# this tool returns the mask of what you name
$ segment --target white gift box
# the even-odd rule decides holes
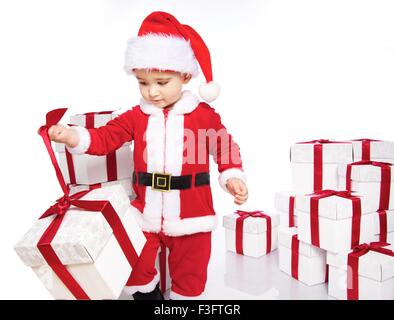
[[[386,226],[386,232],[387,236],[394,233],[394,211],[385,210],[383,211],[374,213],[374,233],[376,241],[380,240],[379,239],[379,236],[382,232],[385,224]],[[390,243],[392,242],[386,241]]]
[[[167,248],[163,245],[161,245],[157,256],[155,264],[156,264],[156,268],[158,271],[160,275],[160,288],[163,293],[170,289],[171,287],[171,280],[169,272],[168,257],[169,253],[169,249]],[[164,259],[164,265],[162,264]],[[164,257],[161,255],[164,254]]]
[[[119,114],[109,113],[101,113],[97,112],[92,114],[93,119],[94,117],[93,124],[93,128],[97,128],[105,125],[111,120],[117,117],[118,115]],[[86,127],[86,121],[87,115],[85,114],[78,114],[70,116],[70,124],[79,126]]]
[[[267,220],[263,218],[249,217],[244,220],[243,229],[243,255],[254,257],[256,258],[267,254]],[[226,247],[228,251],[236,252],[236,221],[240,216],[234,213],[223,216],[223,225],[225,229]],[[277,227],[279,223],[279,214],[268,214],[271,218],[271,252],[277,248]]]
[[[292,190],[296,193],[309,193],[314,191],[314,143],[299,143],[291,146],[292,183]],[[339,164],[352,162],[353,157],[352,152],[352,143],[322,143],[322,189],[332,189],[336,190],[338,187],[338,179],[337,168]]]
[[[388,232],[386,236],[386,241],[382,241],[385,242],[386,242],[390,244],[394,245],[394,232]],[[374,237],[374,241],[377,242],[381,242],[381,235],[375,235]]]
[[[293,254],[298,255],[298,280],[309,286],[324,283],[326,280],[326,273],[327,269],[326,264],[326,252],[318,247],[299,241],[298,253],[292,246],[292,237],[297,234],[297,227],[290,227],[278,226],[278,240],[279,262],[279,269],[292,277],[292,260]]]
[[[75,175],[75,183],[88,185],[105,182],[109,181],[107,173],[107,156],[100,156],[85,154],[69,154],[72,157]],[[134,169],[133,160],[133,153],[130,147],[130,143],[126,143],[120,148],[115,151],[116,155],[116,167],[117,171],[116,180],[131,178]],[[55,145],[55,149],[58,153],[58,157],[59,165],[66,183],[71,183],[70,176],[65,147],[65,145],[56,143]]]
[[[70,185],[70,194],[74,194],[78,192],[97,188],[98,187],[107,187],[113,185],[119,185],[123,187],[130,199],[136,196],[132,187],[132,180],[130,179],[120,179],[122,180],[111,181],[93,185],[85,185],[81,184],[77,185]]]
[[[369,150],[370,156],[368,160],[381,162],[385,162],[394,163],[394,142],[390,141],[386,141],[380,140],[382,141],[368,141],[369,145]],[[363,141],[356,141],[352,140],[354,141],[349,141],[353,144],[354,162],[363,160],[362,157]]]
[[[381,190],[381,169],[379,166],[367,165],[353,165],[351,171],[351,190],[356,192],[361,195],[368,197],[370,201],[374,203],[374,210],[372,211],[377,211],[379,209]],[[339,189],[346,189],[346,179],[347,165],[342,165],[338,167],[339,181]],[[389,205],[386,209],[390,210],[394,210],[394,191],[390,192],[389,199]],[[394,173],[392,173],[391,176],[390,190],[394,190]],[[393,166],[390,170],[394,171]]]
[[[352,201],[349,199],[337,196],[330,196],[319,200],[318,209],[318,215],[320,248],[334,252],[346,251],[351,249],[352,221],[353,210]],[[299,240],[312,244],[311,237],[311,208],[310,203],[312,195],[296,195],[296,208],[298,220],[298,234]],[[373,204],[366,198],[358,195],[361,200],[360,238],[360,243],[373,241],[374,237],[374,223]]]
[[[363,255],[359,258],[358,273],[358,294],[360,300],[369,299],[394,299],[394,257],[372,251],[370,251]],[[329,265],[329,277],[328,294],[337,299],[347,299],[348,267],[348,251],[335,254],[331,252],[327,252],[327,262]],[[387,249],[393,250],[393,246],[388,246]]]
[[[131,274],[132,269],[113,233],[112,229],[101,212],[87,212],[72,205],[65,214],[61,225],[52,241],[51,246],[62,263],[91,299],[117,299]],[[52,215],[37,221],[16,245],[15,250],[24,263],[33,270],[55,299],[74,299],[74,297],[49,266],[40,252],[37,245],[42,235],[56,216]],[[109,201],[118,215],[137,254],[139,256],[146,241],[145,237],[133,216],[129,198],[121,186],[115,185],[93,190],[80,199],[83,200],[105,200]]]
[[[297,218],[295,214],[295,194],[290,191],[284,191],[280,192],[276,192],[274,198],[274,205],[277,213],[280,217],[280,225],[283,226],[290,227],[297,226]],[[291,225],[291,211],[293,214],[293,225]]]

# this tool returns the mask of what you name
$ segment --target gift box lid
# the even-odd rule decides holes
[[[278,228],[278,245],[285,247],[291,250],[292,250],[292,236],[298,234],[298,232],[297,227],[289,227],[281,226],[281,224]],[[299,240],[299,254],[300,254],[307,257],[315,257],[325,255],[325,251],[317,247]]]
[[[290,198],[290,197],[294,197],[294,209],[295,207],[295,193],[291,191],[279,191],[281,192],[276,192],[274,196],[274,203],[275,209],[276,209],[282,212],[289,212]]]
[[[267,219],[259,217],[255,218],[253,217],[249,217],[244,220],[243,231],[244,233],[259,234],[267,231]],[[234,230],[236,229],[236,221],[240,216],[234,212],[223,217],[223,227],[227,229]],[[279,222],[279,214],[263,213],[271,217],[271,228],[278,226]]]
[[[359,275],[372,279],[376,281],[384,281],[394,276],[394,257],[380,253],[372,251],[368,251],[367,253],[359,258]],[[327,264],[334,267],[338,268],[342,270],[347,270],[348,257],[349,251],[338,253],[327,252]],[[393,245],[384,247],[390,250],[394,249]]]
[[[318,201],[319,216],[324,217],[329,219],[338,220],[350,218],[353,216],[353,207],[351,199],[340,197],[335,195],[329,197],[323,198]],[[301,211],[309,214],[311,208],[310,204],[311,202],[311,198],[313,195],[308,194],[306,195],[296,195],[296,211]],[[359,197],[361,200],[361,214],[365,214],[369,213],[376,212],[376,209],[374,203],[370,201],[369,197],[358,195],[360,194],[353,193],[353,195]]]
[[[335,164],[344,163],[349,163],[353,161],[353,151],[352,144],[347,142],[339,142],[337,143],[325,143],[321,144],[322,148],[323,158],[322,156],[323,163],[331,163]],[[314,143],[298,143],[291,146],[290,154],[291,162],[294,163],[314,163]]]
[[[370,147],[370,156],[372,160],[382,159],[382,161],[384,161],[383,159],[394,159],[394,142],[392,141],[388,141],[380,140],[378,141],[369,141]],[[362,141],[357,141],[354,140],[350,141],[353,145],[354,158],[357,159],[362,159]]]
[[[352,165],[351,174],[351,180],[362,182],[381,182],[381,167],[367,164],[360,165],[354,164],[356,165]],[[338,165],[338,173],[340,177],[346,178],[347,165]],[[391,181],[394,181],[394,172],[391,176]],[[393,166],[389,165],[392,171],[394,170]]]
[[[65,265],[85,263],[93,263],[108,241],[112,234],[112,229],[104,217],[100,212],[93,212],[85,211],[74,206],[71,206],[64,216],[62,223],[51,243],[53,248],[61,261]],[[43,233],[56,216],[52,215],[42,219],[37,220],[35,223],[15,246],[14,249],[26,265],[32,267],[40,266],[47,263],[36,246]],[[121,219],[131,209],[130,201],[123,187],[119,185],[114,185],[93,190],[80,200],[108,200]]]
[[[93,114],[94,118],[94,128],[97,128],[105,125],[111,120],[117,117],[118,115],[119,114],[111,113],[100,113],[98,112]],[[70,124],[85,127],[86,125],[86,114],[76,114],[70,116]]]

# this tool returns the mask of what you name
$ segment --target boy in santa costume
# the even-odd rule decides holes
[[[248,194],[238,146],[227,132],[215,110],[189,91],[182,91],[182,86],[198,74],[198,64],[207,81],[200,88],[200,96],[209,103],[219,95],[219,87],[213,81],[210,53],[199,34],[189,26],[180,24],[176,18],[166,12],[154,12],[145,18],[136,37],[129,40],[126,52],[125,71],[136,76],[142,96],[141,103],[96,130],[77,127],[67,128],[59,124],[50,128],[48,133],[52,141],[65,143],[70,152],[76,154],[86,153],[94,155],[105,155],[122,146],[125,142],[134,141],[134,162],[133,185],[136,197],[132,202],[133,214],[147,237],[147,242],[125,288],[126,292],[133,295],[134,299],[163,299],[158,285],[160,277],[155,267],[155,262],[160,244],[164,243],[169,249],[168,263],[172,283],[170,299],[196,298],[202,294],[205,288],[211,249],[211,232],[217,226],[217,217],[214,211],[210,186],[209,165],[209,154],[213,155],[214,160],[218,165],[220,185],[233,196],[235,204],[242,204],[247,200]]]

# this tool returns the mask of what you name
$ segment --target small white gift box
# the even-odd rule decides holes
[[[85,154],[72,154],[67,151],[64,144],[55,143],[55,149],[58,153],[58,157],[59,165],[66,183],[69,184],[83,184],[87,185],[131,178],[134,169],[133,160],[133,153],[130,147],[130,143],[127,143],[115,151],[112,155],[100,156]]]
[[[280,270],[309,286],[319,284],[326,282],[326,274],[327,270],[326,263],[326,252],[319,248],[301,241],[297,239],[297,227],[290,227],[278,226],[278,240],[279,262],[279,266]]]
[[[352,144],[344,142],[331,142],[324,140],[318,140],[308,143],[298,143],[291,146],[292,183],[292,190],[296,193],[308,193],[324,189],[332,189],[336,190],[338,186],[337,168],[339,164],[348,163],[352,162]]]
[[[354,194],[355,197],[360,199],[360,210],[357,209],[356,199],[352,199],[336,195],[327,196],[319,199],[315,208],[310,203],[317,200],[317,194],[312,195],[296,195],[296,209],[298,220],[298,234],[299,240],[312,244],[326,250],[334,252],[338,252],[350,250],[352,246],[352,239],[359,239],[358,243],[369,242],[374,240],[374,222],[373,205],[369,202],[367,198]],[[360,219],[356,218],[359,213]]]
[[[351,167],[344,165],[339,166],[338,170],[339,178],[339,187],[344,190],[348,187],[359,194],[368,197],[370,201],[374,203],[374,211],[383,210],[394,210],[394,190],[394,178],[394,174],[390,174],[393,169],[392,165],[376,162],[372,162],[371,164],[365,163],[367,164],[356,163],[352,163]],[[350,169],[350,184],[347,180],[347,173]]]
[[[76,297],[69,288],[70,282],[67,284],[61,280],[40,249],[39,244],[42,238],[53,225],[56,219],[63,217],[60,225],[50,244],[57,259],[90,299],[117,299],[121,293],[132,271],[131,252],[127,250],[127,256],[123,249],[127,247],[137,255],[133,259],[138,258],[147,240],[133,216],[129,198],[122,187],[117,185],[92,190],[78,200],[80,200],[102,206],[102,211],[88,211],[71,205],[63,216],[50,215],[37,221],[15,246],[15,250],[24,263],[33,270],[55,299],[75,299]]]
[[[392,141],[377,140],[365,139],[360,139],[356,140],[349,141],[353,144],[354,161],[369,160],[373,161],[394,163],[394,142]]]
[[[276,212],[280,217],[280,226],[292,227],[297,226],[297,218],[295,214],[295,194],[290,191],[283,191],[281,192],[276,192],[274,202]]]
[[[329,277],[328,294],[338,299],[349,299],[353,300],[358,299],[387,299],[394,300],[394,257],[389,255],[370,250],[358,258],[354,264],[350,264],[349,251],[338,253],[327,252],[327,262],[329,266]],[[393,246],[386,246],[385,249],[392,250]]]
[[[243,217],[236,213],[228,214],[223,217],[223,225],[225,229],[226,245],[227,250],[253,257],[260,257],[276,249],[277,247],[277,227],[279,223],[279,214],[267,214],[263,213],[264,217],[259,216],[258,212],[252,216],[247,215],[253,212],[246,212],[247,218],[243,210]],[[270,222],[271,227],[268,226]]]

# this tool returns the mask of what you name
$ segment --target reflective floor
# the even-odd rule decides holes
[[[225,233],[222,226],[218,226],[218,229],[213,233],[212,242],[212,253],[208,273],[208,280],[205,292],[200,299],[230,299],[234,300],[253,299],[302,299],[306,300],[315,299],[334,299],[328,296],[327,289],[327,284],[308,286],[296,280],[279,270],[278,257],[278,251],[277,249],[269,254],[260,258],[254,258],[240,255],[226,251],[225,244]],[[122,294],[121,299],[129,298]],[[168,290],[164,296],[168,298]]]

